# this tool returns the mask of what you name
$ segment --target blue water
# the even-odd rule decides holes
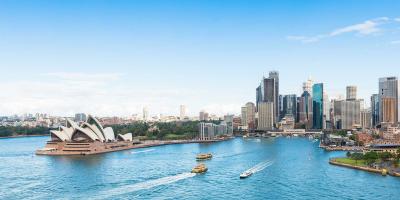
[[[34,155],[34,150],[43,146],[48,137],[33,137],[27,138],[0,139],[0,199],[337,199],[400,199],[400,178],[386,177],[376,174],[328,165],[329,157],[343,156],[344,152],[326,152],[318,148],[318,144],[303,138],[291,139],[282,138],[272,139],[235,139],[228,141],[210,144],[190,144],[163,146],[144,149],[137,149],[92,156],[80,157],[60,157],[38,156]],[[196,164],[195,155],[200,152],[212,152],[214,156],[212,160],[206,161],[209,171],[201,176],[188,173]],[[247,179],[239,180],[240,173],[257,165],[265,165],[255,171],[257,172]]]

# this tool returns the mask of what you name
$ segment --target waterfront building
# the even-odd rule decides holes
[[[87,117],[85,113],[79,113],[75,114],[75,116],[74,121],[77,122],[82,122],[86,121]]]
[[[248,123],[247,120],[247,108],[248,107],[245,106],[241,107],[241,123],[242,127],[246,129],[247,130]]]
[[[346,100],[356,100],[357,98],[357,87],[355,86],[347,86],[346,89]]]
[[[311,129],[312,128],[313,116],[313,110],[312,105],[313,103],[312,98],[309,92],[305,90],[299,99],[298,109],[299,113],[298,112],[299,119],[299,123],[305,124],[305,125],[307,129]]]
[[[229,135],[233,135],[234,125],[234,115],[225,115],[224,117],[224,121],[226,124],[227,130],[227,134]]]
[[[380,105],[379,103],[380,109],[380,122],[385,123],[394,123],[398,122],[399,116],[399,94],[400,96],[399,89],[399,82],[397,77],[384,77],[379,79],[379,98]]]
[[[185,119],[186,115],[186,106],[184,105],[180,105],[180,119],[181,121]]]
[[[233,130],[238,130],[241,125],[241,117],[234,116],[233,121]]]
[[[297,121],[297,98],[295,94],[291,94],[293,95],[284,95],[283,98],[283,107],[282,111],[283,117],[280,118],[282,118],[288,115],[290,115],[295,119],[293,120]]]
[[[313,128],[316,129],[322,129],[323,127],[323,119],[324,121],[323,112],[323,98],[324,90],[323,83],[316,83],[318,84],[314,84],[312,89],[313,91],[312,100],[313,98]]]
[[[216,138],[217,136],[226,135],[228,134],[228,128],[226,122],[223,122],[219,125],[217,125],[213,123],[209,123],[201,122],[199,125],[199,134],[198,139],[201,140],[211,140]]]
[[[294,117],[290,114],[287,115],[281,119],[281,120],[278,124],[278,129],[283,130],[293,130],[295,127],[295,121]]]
[[[274,125],[274,106],[273,102],[260,102],[258,105],[259,110],[258,113],[258,124],[257,129],[260,130],[269,130],[273,129]]]
[[[61,126],[58,130],[51,130],[50,133],[51,141],[54,142],[88,142],[88,143],[97,141],[102,142],[109,142],[115,140],[113,129],[111,127],[103,128],[103,127],[98,120],[90,115],[88,115],[86,122],[82,123],[80,126],[67,118],[65,126]],[[118,138],[125,141],[132,141],[132,134],[128,133],[124,135],[118,134]]]
[[[380,112],[379,95],[377,94],[373,94],[371,97],[371,112],[372,126],[375,127],[380,123],[380,116],[379,118]]]
[[[279,73],[276,71],[271,71],[268,78],[263,78],[259,86],[257,87],[256,92],[256,99],[257,109],[256,109],[258,112],[258,106],[260,102],[271,102],[273,103],[274,113],[273,112],[274,118],[274,123],[275,125],[277,119],[279,119],[279,114],[280,116],[279,109]]]
[[[254,130],[255,128],[255,117],[256,107],[253,102],[248,102],[248,104],[247,102],[245,106],[246,108],[246,123],[248,124],[246,124],[248,128],[248,130]]]

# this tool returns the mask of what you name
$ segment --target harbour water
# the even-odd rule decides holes
[[[344,156],[345,152],[326,152],[318,148],[318,144],[305,138],[245,139],[239,138],[227,141],[210,144],[185,144],[161,146],[144,149],[137,149],[90,156],[63,157],[37,156],[33,152],[44,145],[48,137],[28,137],[22,138],[0,139],[0,199],[386,199],[399,199],[400,193],[400,178],[392,177],[329,165],[328,160],[332,157]],[[207,173],[198,175],[189,172],[197,163],[195,159],[197,153],[213,153],[213,158],[205,163],[209,169]],[[239,179],[239,175],[246,170],[251,170],[254,174],[246,179]]]

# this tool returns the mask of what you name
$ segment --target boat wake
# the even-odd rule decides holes
[[[270,166],[275,162],[271,161],[267,160],[269,161],[265,161],[260,163],[245,171],[245,172],[249,172],[253,173],[253,174],[261,171]]]
[[[165,177],[157,179],[147,181],[138,183],[132,185],[128,185],[109,190],[105,191],[104,193],[99,195],[102,199],[106,199],[115,196],[121,195],[138,191],[142,190],[151,189],[151,188],[159,186],[173,183],[182,180],[193,177],[197,174],[193,173],[183,173],[177,175]]]
[[[150,152],[154,151],[156,149],[146,149],[148,150],[138,151],[134,151],[130,153],[132,154],[136,154]]]

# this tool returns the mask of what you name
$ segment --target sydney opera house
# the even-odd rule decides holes
[[[50,132],[51,140],[47,142],[46,146],[44,148],[37,150],[36,154],[45,155],[81,155],[94,154],[115,151],[133,148],[132,133],[120,134],[115,137],[113,130],[111,127],[104,128],[97,119],[90,115],[89,115],[86,121],[79,125],[67,118],[65,126],[61,126],[58,130],[53,130]]]

